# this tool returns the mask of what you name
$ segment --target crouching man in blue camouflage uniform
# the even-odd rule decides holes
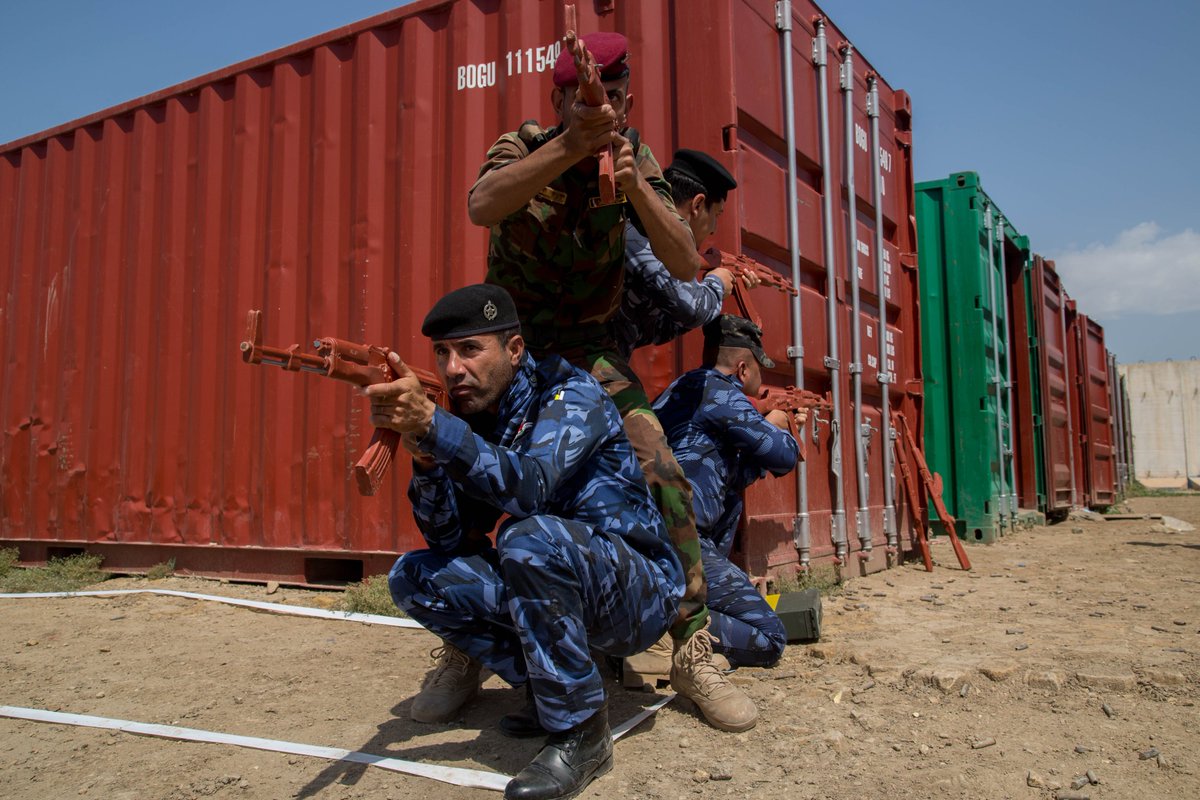
[[[592,377],[553,354],[536,361],[525,352],[513,300],[503,288],[478,284],[452,292],[437,303],[423,322],[422,331],[431,341],[453,414],[430,403],[414,375],[392,354],[400,379],[370,388],[373,425],[398,431],[413,457],[414,475],[409,490],[414,516],[430,548],[404,554],[388,577],[395,604],[445,641],[437,665],[411,707],[412,718],[424,722],[450,721],[477,691],[483,665],[514,686],[526,685],[531,704],[501,720],[502,731],[515,736],[549,735],[539,755],[507,785],[505,798],[556,798],[573,796],[612,766],[612,746],[603,681],[592,651],[620,657],[646,648],[664,634],[675,617],[684,586],[684,573],[622,426],[616,407]],[[487,536],[506,513],[493,544]]]
[[[714,649],[735,665],[773,666],[780,658],[786,644],[784,625],[742,572],[727,559],[743,510],[743,490],[768,472],[779,476],[791,471],[798,463],[799,449],[789,430],[786,412],[772,410],[764,417],[746,398],[758,395],[762,385],[761,366],[774,367],[762,348],[761,330],[748,319],[724,314],[705,326],[704,365],[679,377],[653,404],[671,445],[691,485],[705,572],[709,582],[710,632],[715,636]]]

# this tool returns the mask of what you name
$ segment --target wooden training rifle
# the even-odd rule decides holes
[[[608,103],[607,94],[601,79],[601,66],[597,65],[593,56],[577,33],[577,18],[574,3],[566,3],[564,7],[564,23],[566,30],[564,38],[566,49],[572,54],[578,78],[578,97],[585,104],[592,107],[599,107]],[[610,143],[595,154],[599,164],[599,181],[600,201],[601,205],[611,205],[617,200],[613,149]]]
[[[763,387],[758,398],[754,398],[751,402],[759,412],[765,415],[768,411],[779,410],[788,414],[789,429],[798,445],[800,461],[806,460],[805,441],[801,433],[796,414],[802,409],[810,411],[823,409],[828,410],[832,409],[832,402],[828,395],[822,395],[791,386],[783,387]],[[814,443],[817,441],[814,433]]]
[[[920,502],[920,488],[916,482],[919,478],[933,505],[939,519],[946,530],[962,569],[970,571],[971,567],[969,559],[957,534],[955,518],[949,513],[943,502],[941,479],[930,471],[903,414],[892,411],[893,428],[899,432],[897,451],[897,461],[913,515],[917,515],[922,506]],[[925,529],[927,514],[923,514],[917,524],[917,542],[927,571],[932,571],[933,566]],[[913,474],[914,466],[917,474]]]
[[[728,269],[733,276],[732,287],[729,298],[736,307],[738,314],[762,328],[763,319],[750,298],[749,291],[741,280],[749,271],[753,271],[759,278],[762,286],[767,286],[793,297],[798,296],[799,290],[789,280],[774,270],[742,254],[733,254],[714,248],[710,248],[702,255],[706,263],[704,270],[708,272],[718,267]]]
[[[250,310],[248,314],[246,339],[239,344],[245,363],[277,366],[287,371],[302,372],[328,377],[362,387],[394,381],[398,376],[388,361],[389,348],[328,337],[317,338],[313,343],[317,353],[301,353],[299,343],[285,348],[262,345],[262,310]],[[376,428],[368,447],[353,468],[359,493],[368,497],[375,494],[392,463],[401,435],[390,429]],[[445,392],[437,377],[426,370],[409,366],[421,383],[427,397],[439,405],[446,406]]]

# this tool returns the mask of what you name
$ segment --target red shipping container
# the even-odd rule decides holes
[[[1071,410],[1075,401],[1071,352],[1067,342],[1065,294],[1053,263],[1035,255],[1032,263],[1033,311],[1042,384],[1042,405],[1039,412],[1042,416],[1043,453],[1046,479],[1046,514],[1052,516],[1064,516],[1075,503],[1076,490],[1074,480],[1074,455],[1072,443],[1075,439],[1075,424]]]
[[[1066,302],[1066,324],[1074,395],[1071,404],[1072,426],[1075,433],[1073,441],[1074,475],[1076,494],[1075,504],[1099,508],[1115,503],[1115,472],[1108,382],[1107,357],[1102,326],[1077,311],[1075,302],[1068,298]]]
[[[1011,349],[1011,360],[1014,406],[1011,412],[1013,427],[1011,438],[1014,450],[1014,469],[1018,508],[1043,510],[1045,503],[1039,491],[1038,471],[1044,467],[1044,458],[1038,460],[1044,449],[1044,417],[1040,403],[1046,390],[1038,354],[1037,322],[1039,315],[1040,290],[1036,282],[1036,271],[1029,254],[1027,237],[1021,237],[1023,250],[1006,241],[1005,281],[1008,298],[1008,344]]]
[[[1069,405],[1071,438],[1070,445],[1073,493],[1072,507],[1087,505],[1087,479],[1088,471],[1084,451],[1084,376],[1079,317],[1076,303],[1064,292],[1064,320],[1066,332],[1067,356],[1069,375]]]
[[[247,308],[264,308],[266,342],[282,345],[328,335],[394,346],[419,367],[433,364],[418,322],[441,293],[483,278],[487,234],[466,220],[466,193],[492,140],[531,116],[551,123],[549,68],[560,45],[563,6],[558,2],[431,0],[395,10],[0,148],[0,343],[5,391],[0,399],[3,538],[30,560],[83,547],[104,554],[110,569],[140,569],[174,556],[181,571],[313,583],[384,571],[397,553],[422,544],[403,495],[409,469],[402,463],[377,497],[358,497],[349,471],[371,435],[365,402],[344,386],[241,364],[237,351]],[[850,125],[845,125],[837,70],[844,36],[825,24],[830,153],[822,156],[814,4],[799,1],[790,8],[805,383],[810,390],[831,390],[830,362],[839,367],[841,453],[849,545],[874,549],[863,569],[881,563],[885,498],[879,352],[891,360],[890,403],[922,435],[909,98],[878,78],[878,142],[866,106],[870,64],[854,55]],[[790,275],[782,36],[771,0],[616,1],[580,5],[580,29],[624,31],[632,40],[634,124],[664,165],[681,145],[715,153],[739,180],[714,244]],[[798,489],[790,476],[751,489],[740,553],[755,575],[796,564]],[[821,420],[806,463],[813,560],[834,554],[835,486],[829,420]],[[789,306],[783,296],[757,289],[776,383],[791,384]],[[699,360],[695,334],[685,344],[644,353],[635,362],[652,393]],[[853,330],[863,336],[863,428],[853,431],[850,374]],[[854,436],[864,432],[868,491],[858,498]],[[828,354],[825,304],[832,290],[840,334],[837,350]],[[852,256],[862,274],[860,319],[852,320]],[[886,331],[879,331],[877,257],[886,282]],[[896,496],[901,533],[923,514]],[[843,193],[846,141],[853,155],[854,193]],[[871,535],[860,542],[853,511],[862,508]],[[883,175],[877,216],[871,172]]]
[[[1105,345],[1104,328],[1088,316],[1080,315],[1078,319],[1081,340],[1081,399],[1083,407],[1083,430],[1082,445],[1086,467],[1086,502],[1091,507],[1102,508],[1116,503],[1116,468],[1109,366],[1109,354]]]

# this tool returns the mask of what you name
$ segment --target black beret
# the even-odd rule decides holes
[[[687,175],[702,184],[709,194],[723,194],[737,187],[735,179],[715,158],[701,151],[686,149],[679,149],[674,154],[672,163],[668,166],[667,171],[674,171]]]
[[[723,314],[703,327],[703,332],[706,345],[713,346],[747,348],[765,368],[773,368],[776,364],[766,354],[761,341],[762,330],[750,320],[735,315]]]
[[[464,287],[451,292],[440,299],[425,317],[421,330],[422,334],[433,340],[453,339],[519,328],[519,321],[513,300],[506,290],[498,286],[487,284],[477,284]]]

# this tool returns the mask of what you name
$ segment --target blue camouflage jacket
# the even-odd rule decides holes
[[[726,555],[743,508],[742,490],[769,472],[779,476],[796,467],[799,454],[798,445],[790,433],[771,424],[750,402],[744,393],[741,381],[711,368],[698,368],[679,377],[658,397],[653,406],[667,436],[670,446],[693,488],[693,502],[699,534],[714,540]]]
[[[625,539],[635,551],[657,562],[682,592],[683,570],[667,535],[664,521],[650,495],[615,405],[594,378],[555,355],[536,361],[526,353],[495,417],[480,415],[469,423],[438,407],[429,430],[418,445],[438,463],[428,471],[415,466],[408,492],[417,524],[430,547],[448,553],[474,553],[491,546],[487,536],[503,513],[516,520],[544,514],[583,522]]]
[[[621,306],[610,325],[618,351],[627,360],[636,348],[652,344],[662,344],[672,341],[687,331],[703,326],[720,315],[724,296],[724,288],[719,278],[710,274],[702,280],[683,281],[674,278],[654,254],[647,238],[627,222],[625,234],[625,283]]]

